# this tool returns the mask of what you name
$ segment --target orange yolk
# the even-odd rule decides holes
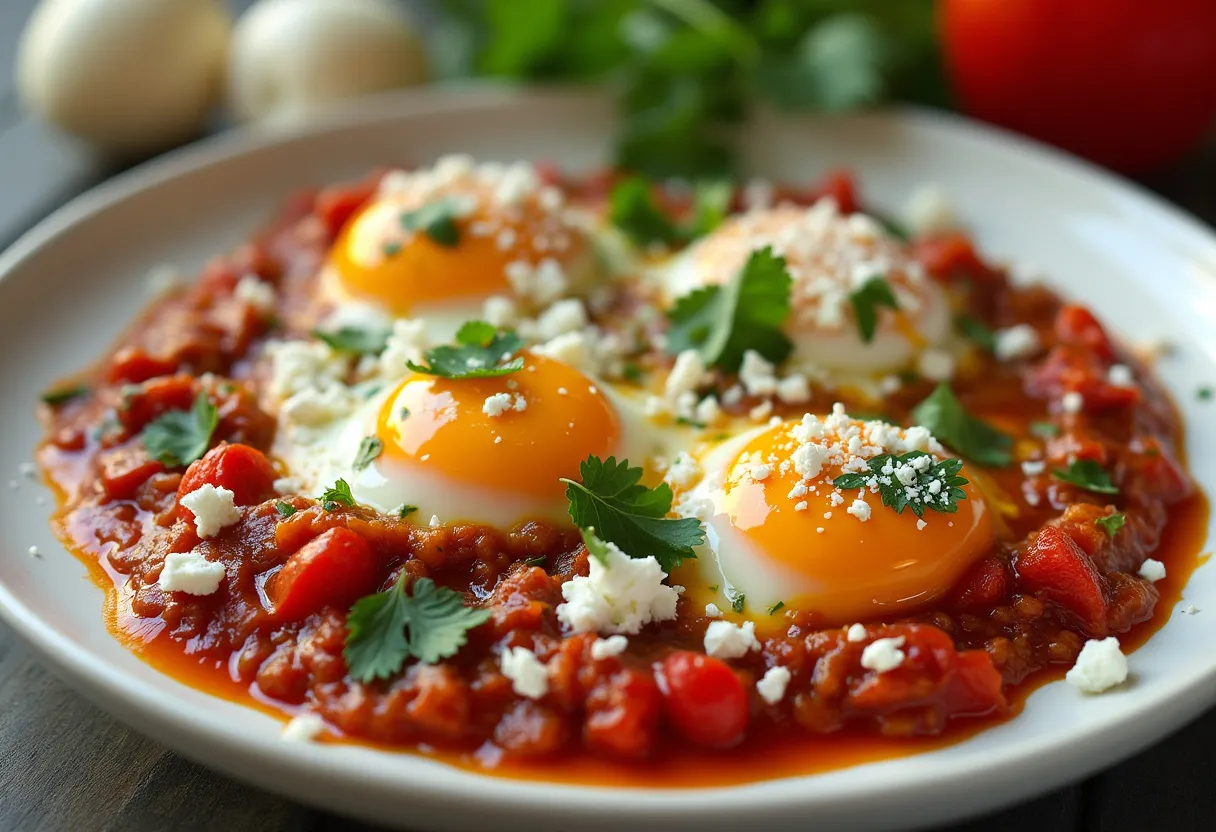
[[[422,205],[381,198],[365,207],[346,226],[333,247],[329,260],[333,277],[347,296],[381,305],[395,315],[404,317],[418,308],[463,299],[478,299],[513,291],[507,276],[508,264],[521,262],[533,267],[549,257],[564,267],[573,263],[586,251],[586,240],[551,212],[544,211],[535,197],[527,197],[507,210],[478,197],[473,212],[454,218],[459,237],[454,246],[440,244],[422,231],[407,231],[402,224],[402,215]]]
[[[617,414],[603,393],[578,371],[565,364],[537,355],[525,355],[525,367],[521,371],[494,378],[454,380],[411,373],[386,401],[378,416],[377,433],[384,445],[381,461],[397,460],[461,484],[549,500],[561,500],[565,487],[560,478],[579,479],[579,465],[590,453],[603,457],[614,453],[619,444],[621,430]],[[486,413],[488,399],[499,394],[509,395],[512,404],[497,416]],[[514,408],[520,399],[526,404],[520,411]]]
[[[829,496],[835,491],[830,481],[843,472],[839,468],[826,465],[814,484],[816,491],[795,499],[788,496],[802,478],[791,469],[783,474],[776,468],[761,482],[744,476],[727,483],[719,510],[750,545],[753,556],[759,553],[784,572],[798,577],[783,599],[788,607],[819,612],[832,624],[842,625],[920,607],[945,593],[974,561],[988,551],[994,538],[990,514],[978,490],[970,483],[962,487],[967,499],[958,501],[958,512],[949,514],[926,509],[922,528],[910,508],[899,514],[882,503],[880,494],[865,492],[863,498],[871,510],[865,523],[847,511],[859,494],[858,490],[842,491],[843,503],[833,506]],[[764,459],[777,450],[773,433],[764,433],[743,450],[744,455],[758,450]],[[740,590],[746,590],[746,575],[737,577]],[[795,508],[799,500],[807,500],[807,507],[800,511]]]

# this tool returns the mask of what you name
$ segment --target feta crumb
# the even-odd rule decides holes
[[[613,635],[606,638],[598,639],[591,645],[590,654],[593,660],[601,660],[620,655],[627,649],[628,639],[622,635]]]
[[[1138,572],[1139,576],[1148,581],[1154,583],[1164,579],[1166,576],[1166,568],[1162,561],[1149,558],[1145,560],[1141,565]]]
[[[739,372],[739,379],[749,395],[758,396],[770,396],[776,393],[778,384],[775,374],[775,365],[753,350],[746,350],[743,359]]]
[[[531,699],[539,699],[547,693],[549,688],[548,672],[545,664],[541,662],[533,652],[523,647],[510,647],[500,655],[500,668],[504,676],[511,680],[514,692]]]
[[[913,236],[920,236],[931,232],[948,230],[957,227],[958,223],[954,208],[943,188],[936,184],[928,183],[919,186],[911,193],[904,205],[901,214],[904,224]]]
[[[855,499],[846,510],[848,514],[852,515],[862,522],[868,521],[871,516],[871,508],[868,503],[861,499]]]
[[[498,417],[511,410],[514,404],[514,397],[509,393],[501,392],[490,395],[483,402],[482,412],[487,415],[493,418]]]
[[[709,395],[702,399],[697,405],[694,412],[695,421],[706,426],[714,425],[721,416],[721,409],[715,396]]]
[[[1021,468],[1024,475],[1029,476],[1036,476],[1043,473],[1046,468],[1046,463],[1042,460],[1028,460],[1021,463]]]
[[[1200,610],[1196,606],[1192,604],[1187,606],[1183,611],[1185,614],[1192,615],[1196,615]]]
[[[685,452],[680,452],[667,470],[664,481],[680,490],[690,487],[700,478],[702,471],[698,463],[692,456]]]
[[[1126,656],[1121,652],[1119,641],[1113,636],[1101,640],[1093,639],[1086,641],[1072,669],[1066,673],[1066,680],[1085,693],[1093,694],[1100,693],[1120,684],[1125,681],[1128,675],[1128,664]]]
[[[891,671],[902,665],[906,657],[904,651],[900,649],[905,643],[905,638],[902,636],[893,638],[880,638],[870,643],[864,648],[861,658],[861,667],[880,673]]]
[[[1134,376],[1131,368],[1126,365],[1120,364],[1115,364],[1109,368],[1107,376],[1108,381],[1113,385],[1123,387],[1130,387],[1134,385]]]
[[[917,373],[928,380],[941,382],[947,381],[953,376],[955,369],[955,358],[948,352],[942,349],[928,348],[920,353],[917,360]]]
[[[777,397],[784,403],[793,404],[803,403],[810,399],[810,389],[806,376],[801,374],[792,374],[783,378],[777,383],[776,390]]]
[[[555,302],[544,311],[537,320],[538,333],[541,339],[547,341],[567,333],[579,331],[588,324],[588,318],[582,302],[577,299],[566,299]]]
[[[917,531],[923,531],[927,527],[928,523],[922,518],[917,520],[916,525]]]
[[[665,382],[664,397],[669,404],[675,404],[684,393],[695,393],[696,389],[707,381],[706,369],[698,352],[694,349],[685,350],[679,354]]]
[[[753,622],[747,621],[740,625],[727,621],[712,621],[706,631],[704,638],[704,647],[707,654],[712,657],[722,659],[738,658],[753,650],[760,650],[760,644],[755,636],[755,626]]]
[[[484,302],[482,310],[482,318],[496,328],[501,329],[513,326],[517,321],[518,312],[514,303],[510,298],[499,296],[492,296]]]
[[[1084,400],[1080,393],[1072,391],[1065,394],[1061,400],[1061,405],[1063,412],[1073,414],[1081,412],[1084,406]]]
[[[272,486],[276,493],[282,496],[296,495],[303,491],[304,486],[301,480],[295,477],[288,476],[274,479]]]
[[[1009,328],[998,330],[994,333],[994,355],[1000,361],[1009,361],[1032,356],[1040,349],[1041,344],[1036,330],[1028,324],[1020,324]]]
[[[308,713],[295,716],[284,725],[281,732],[282,739],[289,742],[309,742],[314,740],[324,732],[325,724],[322,718],[316,714]]]
[[[428,523],[429,528],[436,528],[442,525],[442,523],[438,517],[438,516],[433,514]]]
[[[274,312],[276,307],[277,297],[274,287],[254,275],[246,275],[239,280],[233,291],[233,297],[247,305],[262,315],[268,315]]]
[[[809,504],[807,500],[803,500],[796,502],[794,507],[795,511],[805,511],[809,509]]]
[[[705,612],[706,617],[713,618],[721,618],[724,614],[717,605],[711,602],[706,605]]]
[[[235,493],[223,487],[218,488],[208,483],[182,497],[180,503],[192,512],[197,533],[200,538],[214,537],[222,529],[239,521],[242,516],[241,509],[234,504]]]
[[[179,553],[170,553],[165,558],[163,567],[158,580],[159,587],[165,592],[180,591],[191,595],[206,596],[217,591],[226,574],[225,566],[221,563],[210,561],[195,551]]]
[[[41,557],[41,553],[37,546],[29,546],[28,553],[30,557],[38,558]]]
[[[679,592],[664,584],[665,574],[655,557],[629,558],[615,544],[607,542],[605,559],[590,558],[588,577],[576,576],[562,585],[563,602],[556,610],[559,621],[577,633],[596,632],[607,634],[637,634],[647,623],[675,619]]]
[[[850,626],[846,633],[846,641],[853,643],[858,643],[864,641],[868,634],[863,624],[856,623]]]
[[[792,674],[786,667],[775,666],[768,669],[756,684],[756,690],[762,700],[771,705],[777,705],[784,697]]]

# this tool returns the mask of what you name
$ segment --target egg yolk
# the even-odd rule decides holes
[[[456,229],[455,242],[451,246],[438,241],[422,230],[410,231],[403,225],[402,216],[425,205],[413,200],[381,198],[366,206],[348,223],[330,251],[329,272],[345,295],[380,305],[397,316],[406,316],[425,306],[512,293],[509,269],[534,269],[548,259],[564,269],[572,267],[586,251],[586,238],[541,204],[540,198],[530,194],[508,208],[494,202],[489,195],[474,192],[447,196],[467,200],[473,210],[453,217]]]
[[[561,500],[566,486],[559,478],[579,479],[579,464],[589,455],[608,456],[618,448],[622,428],[615,410],[597,386],[574,368],[550,358],[528,354],[523,370],[499,377],[455,380],[414,373],[406,377],[385,403],[378,416],[377,434],[385,446],[377,465],[399,463],[443,477],[446,481],[546,500]]]
[[[762,556],[785,573],[797,576],[797,586],[790,586],[785,606],[818,612],[831,624],[840,625],[921,607],[946,592],[976,559],[989,550],[993,540],[991,518],[979,491],[969,483],[961,487],[967,499],[957,501],[958,511],[951,514],[928,509],[921,520],[907,507],[901,514],[882,503],[880,494],[858,489],[839,491],[830,482],[844,472],[839,462],[824,464],[820,475],[808,482],[790,465],[782,472],[777,464],[761,479],[749,476],[733,477],[726,483],[719,510],[750,544],[753,556]],[[761,434],[742,451],[740,457],[760,460],[790,457],[787,433],[780,429]],[[746,575],[736,577],[741,587],[746,584]],[[854,507],[859,498],[866,505]]]

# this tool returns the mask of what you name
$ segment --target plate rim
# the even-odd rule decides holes
[[[74,198],[34,226],[0,254],[0,283],[25,260],[69,233],[77,225],[127,199],[177,177],[290,142],[307,141],[335,131],[362,128],[520,102],[554,106],[586,105],[589,93],[583,88],[550,87],[539,90],[507,85],[489,85],[458,91],[442,88],[381,95],[338,108],[302,129],[238,129],[176,150],[124,172]],[[238,776],[279,792],[283,789],[250,772],[257,763],[302,777],[346,777],[351,771],[346,755],[286,754],[282,740],[242,735],[210,713],[184,715],[160,691],[142,686],[46,622],[0,582],[0,616],[16,635],[71,685],[112,712],[140,711],[144,720],[136,731],[155,723],[159,730],[146,732],[188,756],[232,773],[234,766],[218,759],[220,752],[242,756]],[[738,821],[760,808],[810,806],[824,796],[809,801],[792,793],[789,785],[807,780],[835,780],[832,774],[788,777],[713,789],[641,789],[506,779],[444,766],[421,782],[434,802],[469,800],[526,815],[539,807],[573,817],[609,810],[614,819],[673,819],[694,808],[698,817],[711,813]],[[1169,683],[1119,713],[1061,741],[1035,743],[1025,739],[1007,744],[1004,757],[972,775],[968,789],[999,771],[1022,770],[1028,783],[1008,803],[1059,780],[1034,774],[1034,759],[1044,753],[1068,754],[1077,779],[1130,755],[1193,717],[1216,698],[1216,664],[1203,670],[1171,674]],[[961,140],[985,143],[1033,160],[1108,192],[1131,196],[1182,229],[1200,245],[1216,253],[1216,235],[1206,224],[1142,186],[1036,141],[951,114],[914,108],[897,109],[835,118],[909,120]],[[917,773],[883,785],[882,796],[897,801],[942,784],[943,768],[959,769],[966,761],[928,761]],[[877,795],[874,786],[855,776],[833,784],[833,803],[860,806]],[[1122,732],[1116,754],[1097,760],[1089,749],[1114,727]],[[399,777],[361,771],[365,783],[377,790],[400,789]],[[308,802],[308,796],[292,791],[292,796]],[[629,806],[619,802],[622,795],[629,795]]]

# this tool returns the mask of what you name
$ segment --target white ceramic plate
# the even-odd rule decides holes
[[[472,774],[408,755],[351,747],[284,743],[278,722],[258,712],[199,693],[151,670],[110,638],[101,620],[102,595],[48,531],[46,492],[17,473],[41,435],[33,413],[37,395],[50,381],[95,359],[125,327],[145,297],[144,274],[155,264],[170,262],[188,271],[248,236],[290,191],[303,185],[355,178],[386,162],[423,162],[453,150],[496,159],[545,158],[578,168],[604,161],[613,126],[610,106],[581,94],[492,91],[461,94],[417,93],[370,103],[297,136],[231,135],[185,150],[113,180],[60,209],[0,257],[0,385],[4,398],[0,478],[22,481],[0,501],[0,614],[52,668],[107,710],[190,757],[305,802],[409,828],[621,829],[627,824],[678,829],[893,827],[928,823],[988,809],[1083,776],[1143,747],[1216,702],[1216,567],[1200,567],[1185,592],[1199,615],[1174,614],[1164,629],[1132,657],[1133,681],[1119,689],[1091,699],[1060,683],[1036,692],[1019,718],[942,751],[819,775],[709,790],[615,790],[515,782]],[[1208,493],[1216,493],[1216,431],[1209,426],[1215,412],[1192,395],[1199,384],[1216,381],[1216,239],[1193,220],[1119,180],[1021,140],[953,118],[910,111],[817,122],[767,119],[749,134],[745,152],[751,172],[806,183],[826,167],[844,165],[859,170],[867,201],[891,211],[918,182],[944,185],[988,252],[1034,264],[1061,290],[1089,303],[1127,339],[1167,338],[1180,348],[1160,369],[1190,424],[1191,466]],[[31,544],[43,551],[40,560],[26,554]]]

